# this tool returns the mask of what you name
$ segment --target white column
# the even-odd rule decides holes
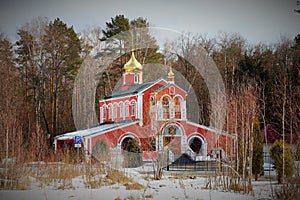
[[[137,100],[137,117],[140,121],[140,123],[139,123],[141,127],[143,124],[143,94],[141,93],[139,93],[137,97],[138,97]]]
[[[163,117],[162,103],[159,101],[157,103],[157,120],[161,120]]]
[[[186,120],[186,101],[182,101],[181,104],[181,118],[185,120]]]
[[[203,152],[201,152],[203,156],[207,156],[207,142],[206,144],[203,140],[201,151]]]
[[[82,138],[84,139],[84,148],[86,159],[88,155],[88,140],[90,139],[86,138]]]
[[[162,151],[163,147],[163,137],[161,134],[160,136],[156,136],[156,151],[159,151],[157,150]]]
[[[54,143],[55,153],[57,152],[57,139],[54,139]]]
[[[103,123],[103,107],[100,107],[100,123]]]
[[[182,135],[181,138],[181,153],[185,153],[187,149],[187,140],[186,135]]]
[[[123,116],[123,120],[127,119],[126,118],[126,112],[125,114],[126,110],[125,103],[124,101],[122,108]]]
[[[175,114],[174,105],[175,104],[173,98],[170,102],[169,107],[170,117],[171,119],[175,118]]]

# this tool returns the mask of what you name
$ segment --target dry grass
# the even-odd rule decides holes
[[[119,183],[123,184],[126,188],[128,190],[140,190],[144,189],[144,186],[138,183],[131,178],[130,178],[126,176],[121,172],[117,170],[113,169],[109,169],[106,178],[111,180],[111,181],[115,183]]]
[[[275,199],[280,200],[289,200],[300,199],[300,177],[297,177],[293,178],[286,183],[285,183],[275,191]]]
[[[72,165],[61,163],[54,164],[56,165],[51,164],[39,167],[38,169],[34,169],[35,173],[32,173],[32,177],[33,177],[40,182],[40,187],[48,186],[52,185],[56,186],[57,189],[73,189],[72,180],[74,178],[83,175],[84,172],[83,172],[82,168],[75,165]]]
[[[152,199],[153,197],[153,195],[151,194],[148,194],[144,195],[144,198],[147,199]]]
[[[8,165],[1,165],[0,163],[0,189],[11,189],[24,190],[29,188],[31,181],[30,183],[29,174],[29,173],[31,171],[24,167],[22,163],[16,161],[16,162],[11,163]]]
[[[244,191],[244,186],[242,184],[238,184],[234,183],[236,184],[231,184],[229,188],[235,192],[240,192]]]
[[[111,180],[116,183],[120,183],[123,184],[133,182],[133,179],[126,176],[121,172],[117,170],[113,169],[109,169],[107,172],[106,178]]]
[[[91,189],[99,188],[103,186],[108,186],[113,185],[117,183],[122,184],[126,187],[127,190],[139,190],[144,189],[144,186],[136,182],[131,178],[126,176],[121,172],[118,170],[110,168],[106,170],[105,171],[103,167],[101,170],[96,170],[100,168],[92,168],[95,170],[90,170],[90,171],[85,182],[85,186],[88,188],[93,188]]]
[[[50,186],[56,189],[74,189],[73,183],[73,179],[80,176],[84,179],[83,184],[88,188],[99,188],[103,186],[110,186],[118,183],[124,185],[127,190],[139,190],[144,189],[144,186],[134,181],[134,179],[124,175],[120,170],[112,169],[100,162],[79,162],[80,157],[72,155],[72,152],[53,154],[55,153],[49,153],[47,157],[43,157],[44,159],[37,161],[34,160],[34,152],[29,152],[26,159],[14,162],[7,167],[0,162],[0,189],[13,189],[24,190],[29,189],[33,182],[39,187],[42,188]]]
[[[144,186],[138,183],[125,183],[124,185],[126,188],[126,190],[140,190],[144,189]]]

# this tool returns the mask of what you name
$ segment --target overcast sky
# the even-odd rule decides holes
[[[166,28],[181,32],[188,32],[206,34],[210,37],[214,37],[221,31],[239,33],[251,43],[271,43],[279,41],[281,36],[285,36],[293,38],[300,33],[300,15],[292,11],[297,8],[296,0],[191,0],[127,0],[129,1],[121,0],[119,1],[113,0],[21,0],[1,0],[0,13],[0,32],[4,32],[8,37],[13,40],[17,38],[17,29],[21,27],[24,23],[29,22],[33,17],[44,16],[53,21],[57,16],[70,26],[73,25],[76,33],[90,26],[99,26],[105,29],[105,22],[109,21],[111,17],[121,14],[130,19],[141,17],[147,18],[151,25],[159,27]]]

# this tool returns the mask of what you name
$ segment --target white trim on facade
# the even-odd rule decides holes
[[[139,125],[142,126],[143,124],[143,93],[139,93],[137,97],[138,97],[137,100],[137,113],[136,117],[138,118],[140,122]]]

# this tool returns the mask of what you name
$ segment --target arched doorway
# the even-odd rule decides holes
[[[142,165],[143,161],[142,155],[142,151],[140,146],[140,142],[139,139],[131,135],[125,135],[121,140],[119,144],[122,151],[123,166],[126,167],[137,167]]]
[[[134,137],[132,136],[126,136],[121,140],[120,145],[121,143],[120,147],[121,145],[121,150],[126,150],[127,144],[129,140],[134,140]]]
[[[163,141],[163,147],[167,147],[172,153],[177,154],[181,154],[182,134],[182,131],[180,127],[175,124],[169,124],[163,129],[162,134],[163,138],[162,143]]]
[[[195,135],[196,136],[192,136],[188,141],[188,146],[191,151],[197,155],[201,155],[205,156],[207,153],[207,149],[206,145],[207,146],[202,137]]]
[[[121,150],[125,150],[127,145],[128,141],[132,140],[136,140],[139,145],[141,146],[141,142],[137,135],[131,132],[128,132],[123,134],[119,137],[118,142],[118,149]]]
[[[202,141],[197,137],[193,137],[189,142],[189,146],[193,152],[194,152],[198,154],[200,153],[202,145]]]

